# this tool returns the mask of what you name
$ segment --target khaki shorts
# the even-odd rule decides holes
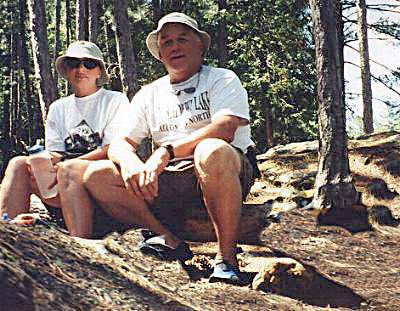
[[[184,210],[190,208],[205,208],[202,191],[194,170],[194,160],[180,160],[182,161],[172,162],[166,167],[164,172],[159,176],[158,185],[158,196],[150,207],[155,216],[166,226],[173,232],[179,231],[180,228],[175,228],[183,225]],[[241,159],[241,171],[239,176],[242,189],[242,194],[243,200],[246,198],[255,179],[253,175],[253,167],[245,154],[241,151],[235,148],[239,154]]]

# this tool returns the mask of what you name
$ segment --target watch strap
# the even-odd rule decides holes
[[[161,146],[166,149],[169,155],[169,160],[171,160],[175,158],[175,155],[173,146],[170,144],[166,144]]]

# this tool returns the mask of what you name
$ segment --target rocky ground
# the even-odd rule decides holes
[[[191,246],[196,254],[195,258],[181,265],[176,262],[166,263],[142,255],[135,246],[141,239],[139,230],[129,231],[122,235],[112,234],[101,240],[85,240],[72,238],[56,230],[54,226],[37,225],[31,228],[22,228],[4,223],[0,223],[0,279],[1,297],[0,310],[234,310],[400,310],[400,231],[397,218],[400,214],[400,197],[398,193],[400,177],[400,133],[385,133],[349,142],[351,168],[356,187],[360,194],[360,203],[368,207],[373,230],[353,234],[338,226],[316,226],[316,211],[308,208],[312,197],[312,188],[317,165],[317,146],[315,142],[276,147],[258,158],[264,176],[254,186],[246,206],[248,210],[262,206],[265,213],[263,227],[257,239],[244,234],[240,246],[243,251],[239,256],[246,283],[243,287],[207,282],[215,252],[215,242],[191,242]]]

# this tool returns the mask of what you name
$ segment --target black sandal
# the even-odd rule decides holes
[[[166,261],[172,261],[177,260],[183,262],[192,258],[193,254],[189,247],[188,243],[182,242],[175,248],[173,248],[165,244],[165,240],[163,236],[156,236],[150,238],[139,244],[139,249],[143,254],[153,256],[161,260]]]

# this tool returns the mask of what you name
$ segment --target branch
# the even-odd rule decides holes
[[[379,101],[391,107],[393,106],[388,100],[384,100],[374,97],[371,98],[374,100]],[[347,92],[346,91],[346,95],[353,96],[361,97],[362,95],[361,93]]]
[[[392,74],[395,74],[396,72],[396,71],[390,68],[385,65],[378,62],[370,58],[370,61],[384,68]],[[355,51],[359,53],[360,53],[360,51],[354,47],[350,45],[346,44],[344,45]]]
[[[371,77],[375,80],[379,82],[385,86],[387,88],[395,93],[400,96],[400,92],[396,90],[392,87],[386,84],[382,79],[371,74]],[[345,63],[350,64],[359,68],[360,68],[360,66],[352,62],[346,61],[345,62]]]

